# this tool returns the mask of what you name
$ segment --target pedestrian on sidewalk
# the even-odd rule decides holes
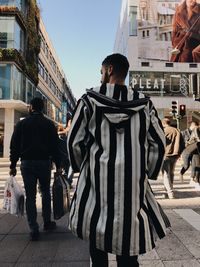
[[[183,176],[185,173],[189,168],[192,161],[193,156],[195,155],[199,155],[197,147],[198,142],[200,142],[200,130],[197,122],[192,122],[190,127],[191,131],[191,133],[189,139],[186,143],[185,148],[182,153],[181,155],[183,160],[183,164],[181,169],[180,172],[180,180],[183,180]],[[196,160],[194,159],[192,166],[191,175],[191,180],[192,182],[193,178],[195,171],[195,164]]]
[[[61,166],[63,170],[63,176],[67,181],[68,182],[71,189],[73,188],[72,183],[73,185],[73,172],[71,167],[70,164],[67,147],[67,136],[70,128],[72,116],[73,115],[69,112],[67,112],[66,128],[62,124],[58,125],[59,146],[59,149],[61,157]]]
[[[175,166],[178,158],[179,158],[181,149],[181,134],[179,130],[174,127],[170,126],[170,121],[167,117],[162,120],[162,124],[164,129],[166,141],[165,156],[162,168],[162,172],[164,184],[164,186],[167,192],[169,199],[173,199],[174,197],[173,187]]]
[[[125,85],[125,79],[128,73],[129,65],[127,58],[120,54],[113,54],[106,57],[103,61],[101,70],[102,78],[102,85],[87,91],[78,102],[69,133],[68,144],[70,160],[74,172],[80,172],[76,190],[72,201],[69,221],[72,232],[80,238],[90,242],[90,253],[93,267],[108,267],[108,253],[116,254],[117,266],[126,267],[139,266],[138,255],[151,250],[155,247],[154,233],[161,239],[166,235],[166,227],[170,225],[168,219],[156,201],[150,186],[148,179],[157,179],[162,163],[165,149],[165,138],[161,122],[158,117],[157,112],[150,99]]]
[[[51,171],[52,161],[54,161],[56,165],[56,170],[59,174],[61,172],[60,165],[60,156],[58,148],[58,137],[56,128],[53,122],[45,117],[42,112],[44,105],[43,99],[35,98],[30,101],[29,113],[28,117],[18,122],[15,128],[11,139],[10,148],[10,159],[11,163],[10,168],[10,175],[15,176],[17,172],[16,167],[17,161],[21,159],[21,172],[23,179],[26,195],[26,210],[28,222],[30,229],[30,238],[33,242],[39,239],[39,226],[37,222],[36,194],[37,192],[37,181],[38,179],[42,197],[42,213],[44,224],[44,230],[54,230],[56,227],[56,223],[51,220],[51,198],[50,189]]]

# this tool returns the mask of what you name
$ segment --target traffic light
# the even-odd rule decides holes
[[[189,79],[189,83],[190,93],[195,96],[197,96],[198,92],[198,78],[197,74],[190,74]]]
[[[181,117],[182,115],[182,117],[186,115],[186,105],[182,104],[180,106],[179,113]]]
[[[171,110],[172,108],[171,112],[175,118],[176,115],[178,115],[178,101],[172,101],[172,103]]]

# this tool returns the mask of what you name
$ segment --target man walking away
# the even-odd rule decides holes
[[[51,220],[51,198],[50,191],[51,169],[52,160],[56,163],[57,172],[60,172],[60,158],[58,150],[58,137],[56,128],[53,122],[45,117],[42,112],[44,105],[43,100],[39,98],[34,98],[30,103],[29,113],[28,117],[18,122],[12,136],[10,146],[10,159],[11,163],[10,168],[10,175],[16,176],[16,164],[20,157],[21,160],[21,172],[24,183],[26,195],[26,210],[28,222],[30,229],[30,238],[33,242],[39,239],[39,226],[37,222],[36,194],[37,192],[37,179],[39,182],[42,198],[42,213],[44,224],[44,231],[52,230],[56,228],[56,223]]]
[[[74,172],[80,172],[76,190],[71,204],[70,215],[70,227],[73,233],[80,238],[90,242],[90,253],[93,267],[108,267],[108,253],[116,254],[117,267],[128,267],[139,266],[138,255],[151,250],[155,247],[154,232],[160,239],[166,235],[166,226],[165,222],[169,222],[156,201],[150,187],[148,179],[157,179],[163,159],[165,147],[165,138],[161,123],[158,117],[157,112],[150,99],[125,85],[125,79],[128,73],[129,65],[127,58],[120,54],[112,54],[103,61],[101,70],[102,76],[102,85],[87,91],[78,103],[72,122],[68,137],[68,144],[70,161]]]
[[[169,199],[173,199],[174,197],[173,189],[174,173],[176,163],[178,158],[179,158],[180,152],[181,134],[179,130],[174,127],[170,126],[170,120],[167,118],[163,118],[162,122],[164,129],[166,140],[165,156],[162,168],[162,173],[164,181],[164,185],[168,195]]]

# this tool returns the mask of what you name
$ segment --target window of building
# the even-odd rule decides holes
[[[12,90],[13,94],[12,98],[18,100],[22,100],[23,98],[23,91],[24,89],[22,85],[23,80],[22,77],[23,79],[22,73],[16,68],[17,67],[13,65],[12,68]]]
[[[142,37],[145,38],[145,31],[142,31]]]
[[[47,69],[45,67],[44,79],[47,84],[48,84],[48,79],[49,75]]]
[[[45,50],[45,54],[48,59],[49,53],[49,49],[47,44],[46,43]]]
[[[149,62],[141,62],[141,66],[144,67],[148,67],[150,65]]]
[[[44,52],[45,52],[45,46],[46,46],[44,37],[42,33],[41,32],[40,30],[41,43],[41,47]]]
[[[45,69],[43,63],[39,60],[38,64],[39,72],[39,73],[44,80],[45,74]]]
[[[51,90],[52,86],[52,78],[50,74],[49,76],[49,87]]]
[[[14,39],[14,45],[15,43],[14,48],[15,48],[19,51],[24,51],[24,33],[17,22],[15,20],[15,24]]]
[[[147,37],[151,36],[149,34],[149,30],[147,30]]]
[[[5,48],[14,48],[14,21],[15,23],[14,17],[0,17],[0,47]]]
[[[24,32],[19,25],[15,19],[15,17],[11,17],[7,16],[9,17],[0,17],[0,47],[3,48],[14,48],[18,50],[19,51],[24,51]]]
[[[8,39],[7,32],[0,32],[0,47],[3,48],[7,48],[7,41]]]
[[[168,62],[164,64],[166,65],[164,66],[169,67],[173,67],[173,63],[169,62]]]
[[[132,36],[137,36],[137,26],[138,28],[137,21],[137,7],[135,6],[130,6],[130,10],[129,19],[130,19],[129,26],[129,35]]]
[[[11,75],[11,65],[9,64],[0,64],[0,99],[10,99],[10,91]]]
[[[190,63],[189,66],[191,68],[197,68],[198,66],[198,64],[194,63]]]
[[[35,94],[35,88],[33,84],[28,80],[27,81],[27,86],[26,90],[27,94],[26,101],[27,103],[31,103],[30,102],[33,98]]]

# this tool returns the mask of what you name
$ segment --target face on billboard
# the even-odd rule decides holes
[[[172,1],[150,0],[148,1],[140,0],[139,5],[138,31],[139,39],[139,58],[148,60],[159,61],[184,62],[191,62],[200,63],[200,4],[198,0],[176,0]]]

